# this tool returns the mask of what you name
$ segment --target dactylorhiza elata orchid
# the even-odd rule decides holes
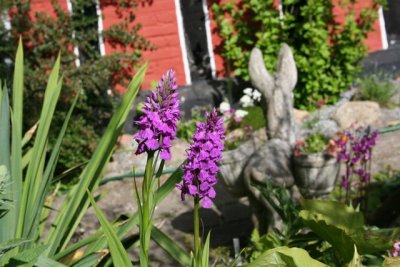
[[[370,181],[370,167],[373,147],[375,146],[379,138],[379,131],[373,131],[369,128],[365,129],[361,129],[346,131],[342,133],[340,138],[335,141],[339,149],[337,156],[337,160],[344,162],[346,167],[345,173],[341,178],[341,187],[346,190],[346,202],[350,201],[349,196],[352,190],[357,189],[360,191],[365,188]],[[353,179],[354,175],[358,177],[358,181]]]
[[[136,194],[140,217],[139,228],[140,226],[140,267],[149,266],[148,254],[149,248],[152,223],[152,217],[155,206],[154,198],[157,184],[154,180],[158,180],[159,176],[162,172],[165,160],[171,159],[171,151],[172,141],[176,139],[177,123],[180,118],[179,104],[175,74],[173,70],[168,70],[159,83],[154,92],[147,98],[143,108],[143,114],[136,123],[140,131],[133,137],[138,144],[136,154],[147,153],[147,159],[141,195],[141,197],[136,189]],[[157,167],[159,156],[162,160]]]
[[[219,169],[217,165],[222,156],[221,152],[224,148],[223,142],[224,136],[224,131],[223,120],[219,118],[215,109],[214,109],[209,113],[207,113],[207,122],[198,122],[196,132],[193,137],[193,142],[190,146],[187,152],[187,161],[183,168],[184,175],[182,184],[178,184],[176,187],[182,191],[182,200],[184,200],[186,193],[200,200],[203,207],[209,209],[212,205],[212,200],[216,194],[213,186],[217,183],[217,173]]]
[[[390,252],[390,256],[394,257],[398,257],[400,254],[400,241],[396,241],[395,243],[394,241],[393,248]]]
[[[135,154],[159,150],[161,151],[161,159],[168,160],[171,158],[170,148],[172,144],[172,141],[176,139],[177,123],[180,118],[179,104],[175,74],[173,70],[169,70],[162,78],[154,92],[147,98],[143,108],[143,113],[144,113],[136,123],[139,127],[139,131],[135,138],[138,143],[138,148]]]
[[[186,195],[193,196],[194,200],[194,260],[191,266],[208,266],[208,262],[205,262],[202,256],[208,248],[201,249],[200,243],[199,224],[199,204],[201,203],[202,207],[209,208],[213,205],[212,199],[216,198],[216,192],[214,188],[217,182],[217,173],[219,169],[217,165],[222,156],[221,152],[224,148],[223,142],[224,138],[224,132],[223,119],[219,117],[215,108],[211,112],[206,114],[207,119],[206,122],[198,122],[197,129],[193,137],[193,142],[187,151],[187,160],[183,168],[183,180],[182,184],[178,184],[177,188],[181,190],[181,196],[183,201]]]

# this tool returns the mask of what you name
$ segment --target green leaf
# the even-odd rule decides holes
[[[2,187],[0,194],[1,194],[0,203],[5,203],[4,200],[7,199],[9,200],[6,202],[10,204],[8,208],[2,207],[0,210],[0,243],[12,238],[15,225],[15,219],[13,210],[15,210],[15,204],[12,200],[12,188],[11,175],[6,175],[0,186]],[[0,165],[3,165],[7,171],[7,174],[11,170],[10,161],[10,114],[8,93],[6,86],[4,88],[1,101],[0,118]]]
[[[326,267],[328,266],[310,257],[306,250],[298,248],[279,247],[274,249],[268,250],[262,254],[255,260],[245,267],[262,267],[266,266],[277,267]]]
[[[64,251],[54,256],[59,259],[59,255],[64,255],[69,253],[66,252],[72,251],[86,244],[91,243],[86,249],[86,253],[93,253],[102,249],[106,246],[107,243],[105,238],[100,238],[102,233],[100,229],[99,231],[94,234],[94,235],[84,239],[75,244],[70,247],[67,247]],[[177,183],[181,182],[182,178],[182,171],[180,166],[175,171],[161,186],[158,190],[156,194],[156,205],[165,199],[171,191],[175,189]],[[123,224],[118,227],[116,231],[120,239],[128,233],[132,229],[137,226],[139,219],[138,212],[136,212]],[[98,241],[94,243],[92,243],[93,239],[96,239],[97,237]]]
[[[7,88],[8,87],[4,86],[3,92],[0,101],[0,147],[2,148],[0,151],[0,165],[5,165],[9,170],[10,168],[10,142],[9,144],[10,136],[10,123],[9,100],[8,95]]]
[[[92,193],[97,187],[102,173],[112,154],[115,144],[134,101],[136,95],[143,80],[147,66],[144,64],[133,78],[119,106],[115,112],[109,124],[100,141],[94,154],[88,164],[83,171],[79,178],[79,182],[70,192],[67,198],[56,217],[54,224],[56,227],[51,228],[47,240],[51,245],[47,251],[48,255],[53,255],[65,248],[69,242],[77,226],[88,206],[89,202],[85,190],[88,189]]]
[[[382,267],[396,267],[400,266],[400,256],[398,257],[387,257],[384,261],[382,265]]]
[[[313,200],[306,200],[302,202],[302,206],[303,210],[307,210],[323,215],[324,218],[328,223],[333,224],[349,233],[352,232],[362,231],[364,226],[364,219],[362,213],[354,210],[354,208],[348,206],[342,203],[335,201]]]
[[[154,241],[162,248],[172,257],[182,266],[186,266],[190,265],[190,256],[173,240],[159,229],[153,225],[152,229],[151,236]]]
[[[45,165],[46,157],[45,157],[49,131],[54,112],[61,89],[62,84],[59,79],[60,57],[58,57],[51,72],[45,92],[43,105],[39,121],[39,125],[33,148],[31,160],[28,166],[24,183],[20,208],[20,217],[18,221],[18,228],[17,237],[29,237],[36,238],[37,234],[32,229],[37,211],[33,209],[40,201],[39,195],[44,192],[39,192],[41,183],[43,178],[43,169]]]
[[[12,240],[8,240],[0,244],[0,253],[4,253],[2,252],[9,250],[27,242],[29,242],[28,240],[22,239],[10,239]]]
[[[65,265],[47,257],[46,256],[40,255],[38,259],[35,263],[35,266],[40,267],[66,267],[66,265]]]
[[[12,123],[11,156],[11,163],[10,169],[11,175],[11,179],[12,201],[15,209],[10,215],[14,221],[13,225],[8,228],[9,234],[13,236],[17,231],[17,220],[19,219],[22,190],[22,183],[23,179],[22,168],[22,148],[21,144],[23,127],[23,111],[24,67],[24,61],[22,39],[20,37],[16,55],[15,64],[12,95],[13,95],[12,114]]]
[[[38,246],[30,248],[18,253],[10,258],[8,263],[7,266],[29,267],[33,266],[38,260],[45,250],[47,246],[45,245],[40,245],[42,246]],[[2,262],[0,262],[0,266],[3,266]]]
[[[113,263],[115,267],[124,267],[133,266],[122,244],[117,235],[114,231],[111,225],[107,220],[105,216],[97,205],[94,199],[89,190],[87,192],[90,201],[95,211],[97,217],[102,227],[107,238],[112,259],[113,259]]]
[[[337,251],[341,257],[344,264],[352,260],[354,253],[354,248],[356,245],[361,254],[383,252],[390,247],[390,242],[392,234],[397,229],[387,230],[380,230],[364,227],[364,220],[362,214],[352,208],[340,203],[332,201],[310,200],[303,203],[304,210],[300,211],[299,215],[302,219],[305,225],[309,227],[314,232],[332,245],[333,249]]]
[[[357,247],[355,245],[354,248],[354,253],[352,261],[346,266],[349,267],[362,267],[361,257],[360,256],[357,251]]]
[[[36,201],[34,201],[32,209],[37,212],[33,214],[32,223],[31,227],[29,232],[33,233],[34,229],[37,229],[37,233],[36,236],[40,234],[39,230],[39,226],[40,220],[43,210],[45,200],[48,195],[48,190],[51,183],[53,179],[53,174],[55,170],[60,150],[61,145],[69,123],[71,116],[76,104],[80,94],[81,93],[77,92],[73,102],[64,120],[63,124],[53,148],[49,158],[48,157],[46,168],[39,186]],[[29,236],[32,238],[35,236]]]
[[[202,263],[203,267],[208,267],[209,263],[209,255],[210,237],[210,231],[207,235],[207,237],[201,252],[202,254]]]
[[[102,256],[104,256],[104,253],[91,253],[89,254],[85,252],[85,256],[81,258],[77,261],[72,263],[70,266],[73,267],[89,267],[96,266],[98,262],[102,259]]]

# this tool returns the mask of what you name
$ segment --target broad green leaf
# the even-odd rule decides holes
[[[354,210],[353,208],[346,205],[342,203],[336,201],[314,200],[306,200],[302,202],[302,208],[305,210],[309,210],[320,214],[324,216],[325,220],[329,223],[335,224],[338,227],[348,232],[353,232],[362,231],[364,224],[364,219],[362,213]]]
[[[51,227],[48,237],[48,243],[51,244],[47,253],[51,256],[64,249],[69,242],[84,213],[88,207],[89,201],[85,190],[87,189],[92,193],[97,187],[102,173],[112,154],[115,144],[124,124],[140,86],[143,80],[147,65],[143,65],[133,78],[120,104],[114,114],[106,130],[103,135],[97,148],[88,164],[80,175],[79,182],[70,192],[67,198],[56,217],[54,224],[56,227]]]
[[[368,228],[364,227],[364,221],[363,216],[360,212],[356,211],[352,208],[340,203],[332,201],[314,200],[308,200],[303,203],[303,209],[299,214],[305,224],[314,232],[332,245],[333,249],[337,251],[341,257],[342,262],[347,264],[353,257],[355,245],[361,254],[383,252],[390,247],[392,237],[397,229],[387,230],[380,230],[372,228]]]
[[[124,267],[133,266],[122,244],[117,235],[108,221],[105,216],[97,205],[93,197],[89,191],[87,191],[89,199],[95,211],[97,217],[100,223],[107,238],[112,259],[113,259],[113,263],[115,267]]]
[[[314,212],[306,210],[302,210],[299,214],[303,221],[306,226],[307,226],[320,237],[325,240],[333,246],[333,249],[335,249],[341,257],[343,262],[345,263],[351,260],[354,253],[354,248],[355,242],[344,229],[339,228],[338,226],[333,223],[328,223],[325,219],[324,215]]]
[[[173,258],[181,265],[179,266],[186,266],[190,265],[190,256],[173,240],[167,235],[156,227],[154,226],[153,225],[151,234],[152,240],[153,240],[162,248]]]
[[[279,247],[274,249],[268,250],[262,254],[255,260],[249,264],[244,266],[249,267],[263,267],[265,266],[276,267],[328,267],[328,266],[310,257],[306,250],[298,248]]]

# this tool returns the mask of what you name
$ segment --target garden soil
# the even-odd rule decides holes
[[[233,197],[221,184],[217,186],[217,196],[214,209],[201,209],[202,225],[206,231],[211,230],[211,238],[212,256],[232,255],[233,239],[238,238],[242,247],[247,243],[253,229],[251,208],[247,199]],[[181,246],[184,250],[188,251],[192,250],[193,214],[192,216],[193,206],[190,198],[182,202],[179,190],[174,190],[155,210],[155,225],[167,234]],[[127,179],[110,182],[100,187],[98,191],[100,195],[99,205],[110,221],[122,216],[127,216],[136,211],[136,203],[134,195],[134,184],[133,179]],[[400,130],[381,135],[380,139],[373,152],[372,171],[374,173],[385,169],[389,166],[394,169],[400,169]],[[123,174],[130,171],[134,165],[138,170],[145,165],[145,155],[134,155],[133,150],[126,145],[113,156],[113,160],[108,166],[104,177],[108,177]],[[91,207],[80,224],[75,237],[75,241],[96,231],[100,225]],[[151,266],[180,266],[153,241],[150,248]],[[166,166],[167,169],[177,168],[184,159],[187,143],[178,140],[173,147],[173,161]],[[372,128],[380,128],[400,122],[383,112]],[[138,261],[138,249],[134,249],[130,254],[132,260]],[[121,142],[126,144],[131,141],[131,136],[123,136]],[[163,175],[160,181],[165,181],[169,175]],[[137,178],[137,184],[140,188],[141,179]],[[130,234],[137,234],[136,231]]]

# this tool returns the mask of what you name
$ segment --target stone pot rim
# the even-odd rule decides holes
[[[332,164],[336,162],[337,162],[336,155],[333,155],[326,152],[320,152],[316,153],[306,154],[297,155],[293,155],[293,160],[295,164],[304,165],[319,165]]]

